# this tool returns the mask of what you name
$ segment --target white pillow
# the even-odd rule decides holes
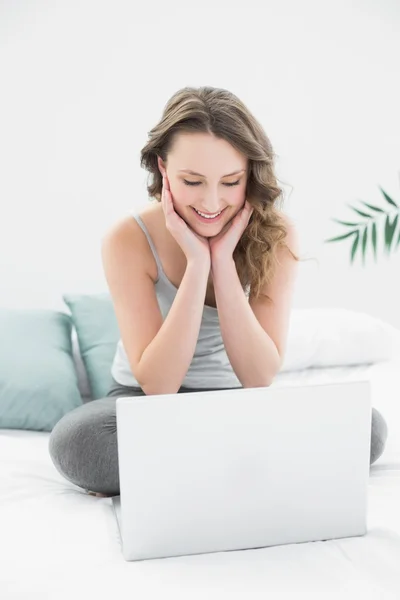
[[[365,364],[371,364],[387,360],[400,354],[400,330],[386,322],[366,313],[340,308],[313,308],[309,309],[292,309],[289,327],[287,345],[281,372],[299,370],[312,367],[322,367]]]

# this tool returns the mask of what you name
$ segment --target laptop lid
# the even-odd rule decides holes
[[[268,387],[117,398],[116,403],[120,488],[120,496],[114,498],[125,560],[134,560],[243,549],[361,535],[366,534],[366,519],[371,427],[370,382],[361,380],[285,387]]]

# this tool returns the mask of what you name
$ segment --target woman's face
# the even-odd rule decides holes
[[[243,206],[245,202],[247,177],[247,158],[242,155],[226,141],[209,134],[199,133],[184,133],[177,137],[166,164],[159,157],[158,162],[159,168],[162,174],[166,173],[170,186],[173,204],[176,211],[192,230],[205,237],[212,237],[218,234],[234,217]],[[210,219],[198,215],[196,211],[210,215]]]

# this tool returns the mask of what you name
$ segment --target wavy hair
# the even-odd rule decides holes
[[[248,172],[246,190],[246,198],[254,208],[248,224],[234,250],[233,257],[242,289],[250,288],[252,296],[259,298],[263,286],[271,280],[277,265],[276,251],[280,245],[285,245],[295,260],[300,260],[290,249],[285,242],[287,231],[286,223],[277,205],[283,191],[278,185],[274,170],[274,153],[271,143],[262,127],[243,103],[232,93],[224,89],[204,86],[199,88],[185,87],[177,91],[166,104],[160,121],[150,130],[148,141],[141,151],[141,166],[147,170],[152,177],[147,186],[149,196],[161,202],[162,178],[157,162],[158,155],[165,163],[176,136],[183,132],[188,133],[209,133],[228,142],[248,159]]]

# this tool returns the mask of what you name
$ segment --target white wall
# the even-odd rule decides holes
[[[346,205],[359,199],[383,205],[378,184],[400,202],[400,95],[399,72],[400,42],[400,6],[396,0],[321,3],[295,0],[198,3],[198,7],[175,0],[144,3],[139,7],[132,2],[87,0],[13,2],[9,0],[0,4],[0,305],[7,307],[46,307],[66,310],[60,296],[64,292],[98,292],[107,290],[100,259],[100,240],[105,231],[121,216],[146,204],[146,172],[139,167],[139,153],[170,95],[185,85],[210,85],[230,89],[244,101],[262,123],[278,155],[278,175],[286,190],[285,209],[298,224],[303,256],[318,259],[301,263],[295,299],[296,307],[339,306],[370,312],[400,326],[399,295],[400,249],[387,259],[380,248],[376,266],[369,255],[366,268],[358,260],[350,267],[350,241],[324,245],[323,240],[343,232],[330,218],[349,219],[354,216]]]

